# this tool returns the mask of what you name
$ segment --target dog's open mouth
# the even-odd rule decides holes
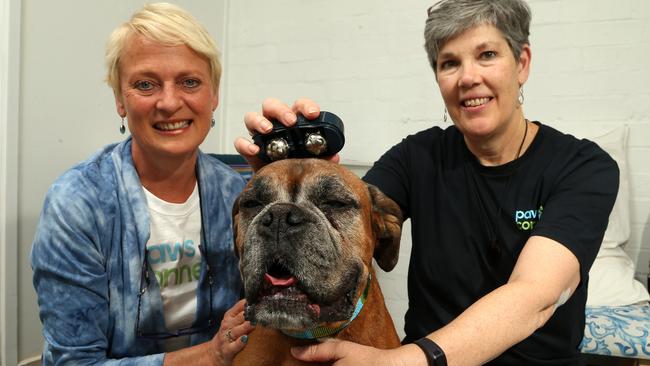
[[[299,287],[296,279],[285,266],[275,260],[264,275],[264,281],[260,291],[260,302],[263,302],[279,306],[279,311],[294,312],[300,312],[306,309],[316,320],[320,315],[320,305],[311,302],[307,295]]]
[[[273,260],[267,269],[256,297],[248,298],[249,302],[246,308],[245,318],[267,327],[288,330],[302,330],[310,328],[322,323],[339,321],[347,319],[354,309],[357,278],[356,274],[350,277],[350,281],[343,282],[352,285],[331,304],[320,304],[313,300],[301,286],[300,282],[280,260]]]

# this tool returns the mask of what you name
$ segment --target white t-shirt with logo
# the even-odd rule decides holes
[[[150,238],[146,245],[149,266],[154,272],[160,288],[166,328],[170,331],[190,327],[195,320],[197,302],[196,293],[201,267],[201,254],[199,248],[201,240],[201,219],[198,189],[197,184],[186,202],[178,204],[166,202],[144,189],[150,213]],[[187,346],[188,337],[178,337],[183,339],[171,339],[169,351]]]

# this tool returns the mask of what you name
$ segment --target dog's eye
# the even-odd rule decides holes
[[[240,203],[240,207],[245,208],[258,208],[258,207],[262,206],[262,203],[259,201],[255,199],[245,199],[247,200],[242,200]]]
[[[340,209],[348,206],[350,205],[346,202],[338,200],[329,200],[322,202],[321,205],[326,208],[335,209]]]

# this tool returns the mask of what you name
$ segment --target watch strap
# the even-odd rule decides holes
[[[424,337],[414,341],[414,344],[421,348],[427,358],[428,366],[447,366],[446,356],[441,348],[433,341],[426,337]]]

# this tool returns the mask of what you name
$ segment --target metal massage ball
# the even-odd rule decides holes
[[[311,153],[316,156],[320,155],[327,150],[327,140],[318,132],[314,132],[316,133],[311,133],[307,135],[306,139],[305,144],[306,149]]]
[[[266,147],[266,153],[269,158],[273,161],[281,159],[287,158],[289,151],[289,145],[285,139],[281,138],[275,138],[268,143]]]

